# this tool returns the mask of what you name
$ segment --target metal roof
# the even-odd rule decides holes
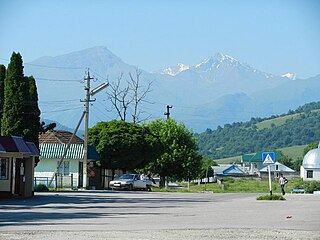
[[[320,148],[316,148],[309,151],[304,157],[303,162],[302,164],[305,169],[307,169],[320,168]]]
[[[233,175],[245,175],[245,172],[240,169],[237,165],[233,164],[229,165],[223,166],[211,166],[211,167],[213,170],[215,175],[226,175],[224,176]]]
[[[294,170],[288,167],[281,163],[277,162],[274,164],[270,164],[270,171],[273,172],[291,172],[291,173],[295,172]],[[265,166],[258,171],[260,172],[268,172],[268,166]],[[278,166],[278,168],[276,171],[276,166]]]
[[[1,152],[14,153],[21,153],[25,155],[34,156],[39,156],[39,152],[34,143],[28,142],[25,141],[22,137],[12,136],[0,136],[0,150]]]
[[[41,143],[40,145],[40,149],[41,159],[61,159],[67,147],[67,144],[59,143]],[[65,159],[83,159],[84,155],[84,151],[83,144],[71,144],[69,149],[66,154]],[[100,160],[99,156],[94,147],[92,146],[88,146],[88,159],[91,160]]]
[[[0,152],[6,152],[5,148],[0,144]]]

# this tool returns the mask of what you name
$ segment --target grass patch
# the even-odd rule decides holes
[[[282,151],[284,155],[286,155],[294,160],[301,159],[303,159],[304,155],[303,154],[304,148],[308,146],[309,145],[297,145],[299,146],[294,146],[282,148],[278,149],[278,150]]]
[[[279,150],[283,152],[283,154],[294,160],[301,159],[303,159],[304,155],[303,154],[304,148],[308,146],[309,145],[298,145],[294,146],[281,148],[275,149],[278,150]],[[241,156],[239,155],[240,156],[235,156],[226,158],[216,159],[214,160],[219,164],[225,164],[240,163],[241,161]],[[253,155],[256,153],[247,153]]]
[[[281,117],[273,118],[275,119],[270,119],[257,123],[256,126],[259,129],[257,130],[261,130],[267,128],[272,128],[273,124],[275,126],[280,126],[285,124],[287,120],[293,120],[293,119],[298,117],[302,114],[300,113],[295,113],[297,114],[286,115]]]
[[[233,156],[235,157],[231,157],[219,159],[214,160],[219,164],[225,164],[240,163],[241,161],[241,156]]]
[[[225,193],[269,193],[269,184],[268,180],[250,179],[237,179],[237,180],[230,178],[224,178],[223,185],[219,185],[218,183],[198,184],[194,183],[190,183],[190,187],[188,190],[187,184],[183,183],[179,184],[181,188],[168,189],[162,188],[154,188],[153,191],[158,192],[202,192]],[[272,183],[272,192],[275,194],[281,194],[280,187],[278,181],[274,180]],[[290,189],[296,187],[294,181],[290,180],[285,187],[286,192],[290,192]]]
[[[275,195],[266,195],[257,197],[257,200],[287,200],[282,196],[277,194]]]

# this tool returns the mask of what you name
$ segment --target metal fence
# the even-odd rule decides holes
[[[50,185],[50,182],[51,177],[34,177],[34,186],[35,190],[39,185],[44,185],[48,188],[53,188],[57,189],[62,188],[69,188],[73,189],[78,187],[78,179],[73,177],[73,174],[69,175],[67,175],[55,174],[55,175],[53,180]]]

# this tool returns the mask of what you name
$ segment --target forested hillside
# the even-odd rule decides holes
[[[199,139],[199,147],[201,154],[215,159],[233,156],[260,151],[267,151],[279,148],[291,146],[308,144],[312,142],[320,140],[320,102],[313,102],[300,107],[296,111],[291,110],[286,114],[279,116],[272,116],[269,118],[253,118],[247,122],[238,122],[231,124],[225,124],[224,127],[219,126],[216,130],[207,129],[206,131],[198,135]]]

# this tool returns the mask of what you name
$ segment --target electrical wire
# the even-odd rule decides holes
[[[71,82],[78,83],[80,82],[81,84],[82,80],[80,79],[56,79],[46,78],[38,77],[34,77],[37,82],[37,80],[46,81],[61,82]]]
[[[26,65],[45,68],[61,69],[85,69],[85,67],[70,67],[56,66],[52,66],[37,64],[29,63],[25,63],[25,62],[22,64]],[[5,62],[10,62],[10,60],[0,57],[0,60],[7,61]]]
[[[62,109],[58,110],[48,111],[40,112],[43,113],[47,113],[60,112],[64,112],[68,111],[82,108],[83,110],[83,107],[73,107],[75,108]]]

